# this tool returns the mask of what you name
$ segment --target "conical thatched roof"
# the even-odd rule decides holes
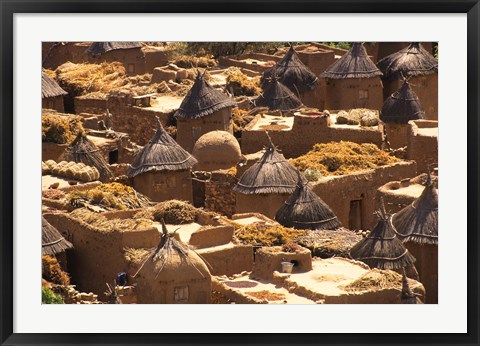
[[[126,49],[140,48],[143,46],[138,42],[93,42],[87,50],[86,53],[94,55],[103,54],[109,51],[115,50]]]
[[[362,239],[351,248],[350,252],[351,258],[364,262],[372,268],[387,269],[399,269],[415,263],[415,258],[411,255],[397,236],[391,221],[391,217],[383,210],[380,214],[380,218],[377,224],[367,237]]]
[[[322,77],[334,79],[357,78],[371,78],[377,76],[381,76],[382,72],[378,69],[368,55],[362,43],[355,42],[352,46],[349,51],[338,60],[328,67],[326,71],[322,75]]]
[[[205,80],[204,76],[205,72],[203,74],[199,72],[197,75],[195,82],[185,97],[175,115],[175,117],[183,119],[191,118],[192,119],[201,118],[207,115],[228,107],[236,107],[236,102],[221,91],[214,88]]]
[[[191,169],[198,161],[180,146],[165,130],[158,120],[158,127],[156,133],[152,138],[142,149],[137,152],[127,173],[128,176],[133,177],[149,171],[174,171]]]
[[[261,158],[247,170],[243,174],[234,189],[234,191],[245,194],[259,194],[282,193],[294,193],[299,175],[299,171],[285,159],[283,155],[277,151],[273,144],[270,144]],[[303,176],[301,181],[306,182],[306,180]]]
[[[420,42],[413,42],[407,47],[380,60],[377,65],[384,75],[383,79],[390,80],[409,76],[426,75],[434,74],[438,72],[438,61],[427,51],[423,47]]]
[[[267,107],[271,110],[278,110],[286,112],[294,111],[302,107],[304,105],[302,103],[295,94],[279,81],[277,77],[273,76],[263,84],[264,88],[262,93],[255,102],[255,105],[259,107]]]
[[[61,158],[66,161],[82,162],[86,165],[96,167],[100,174],[100,181],[108,181],[114,177],[105,159],[100,152],[100,151],[92,141],[88,139],[84,132],[79,132],[76,138],[65,150]]]
[[[265,71],[261,79],[261,85],[268,83],[268,79],[273,75],[277,75],[281,83],[297,94],[306,91],[314,89],[319,82],[317,76],[305,65],[301,61],[292,45],[283,58],[279,61],[269,70]]]
[[[62,96],[68,94],[65,90],[63,90],[55,80],[47,75],[46,73],[42,72],[42,99],[51,97]]]
[[[327,204],[311,189],[309,185],[300,179],[294,192],[286,201],[282,207],[276,212],[275,220],[285,227],[292,227],[298,229],[327,230],[332,230],[341,227],[341,223]]]
[[[404,242],[409,241],[422,244],[438,244],[438,190],[436,189],[429,176],[426,187],[420,196],[410,205],[393,215],[392,222],[399,238]]]
[[[425,114],[423,109],[417,96],[411,88],[407,80],[405,80],[401,87],[387,99],[384,103],[381,111],[380,118],[383,122],[388,123],[406,124],[411,120],[423,119]]]
[[[186,282],[190,280],[203,279],[210,279],[211,275],[203,259],[192,249],[186,244],[174,238],[175,232],[169,233],[163,220],[162,221],[162,233],[159,243],[156,248],[152,249],[147,257],[133,277],[137,277],[141,273],[143,278],[137,281],[147,280],[150,285],[156,282]]]
[[[42,219],[42,255],[46,255],[53,256],[60,253],[65,251],[65,250],[73,248],[73,245],[62,236],[57,229],[50,224],[43,216]]]

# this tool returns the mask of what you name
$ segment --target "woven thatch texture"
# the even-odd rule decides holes
[[[319,83],[317,76],[306,66],[302,62],[292,46],[281,60],[276,63],[275,66],[265,72],[262,77],[261,82],[262,86],[266,83],[268,83],[268,79],[274,75],[278,76],[280,82],[296,93],[300,93],[314,89]]]
[[[364,262],[372,268],[387,269],[399,269],[415,263],[415,259],[407,250],[400,239],[396,235],[394,228],[391,222],[391,218],[383,214],[377,224],[367,237],[361,240],[349,251],[352,258]]]
[[[322,75],[322,77],[334,79],[357,78],[371,78],[377,76],[381,76],[382,72],[378,69],[368,55],[362,43],[356,43],[353,44],[349,51],[338,60],[328,67],[326,71]]]
[[[62,96],[67,94],[67,92],[61,88],[55,80],[47,75],[46,73],[42,72],[42,98],[54,97],[58,96]]]
[[[410,241],[421,244],[438,244],[438,191],[430,179],[422,194],[414,202],[397,213],[393,216],[392,221],[398,236],[404,242]]]
[[[309,229],[313,230],[326,229],[332,230],[341,226],[340,222],[327,204],[317,195],[313,191],[308,184],[299,182],[293,194],[289,197],[281,208],[276,212],[275,220],[286,227],[292,227],[298,229]]]
[[[53,256],[60,253],[65,251],[65,250],[73,248],[73,245],[62,236],[55,227],[52,226],[46,219],[42,217],[42,255],[44,256],[46,255]]]
[[[165,130],[159,121],[158,129],[155,134],[149,142],[140,150],[136,154],[130,167],[127,172],[128,176],[133,177],[151,171],[174,171],[191,169],[198,161],[181,147]]]
[[[88,166],[94,166],[100,173],[100,181],[108,181],[114,177],[106,161],[98,149],[92,141],[88,139],[85,133],[79,132],[76,139],[67,147],[62,155],[62,160],[78,162],[82,162]]]
[[[409,285],[407,277],[404,270],[404,272],[402,278],[402,284],[401,303],[404,304],[422,304],[421,300],[417,297],[417,296],[411,289]]]
[[[276,78],[272,77],[270,81],[266,81],[263,85],[264,89],[260,96],[259,96],[255,102],[255,105],[259,107],[267,107],[271,110],[278,110],[288,112],[296,110],[302,107],[302,103],[295,94],[291,91]]]
[[[408,82],[405,80],[401,87],[384,102],[380,116],[381,120],[386,123],[406,124],[411,120],[423,119],[425,115],[424,111],[417,96],[411,88]]]
[[[138,42],[93,42],[87,50],[87,53],[92,55],[103,54],[110,51],[114,50],[127,49],[140,48],[143,46]]]
[[[384,79],[389,80],[410,76],[425,75],[429,75],[438,72],[438,61],[427,51],[423,47],[419,42],[414,42],[407,47],[380,60],[377,65],[384,75]]]
[[[315,144],[313,149],[306,154],[295,159],[289,161],[301,171],[310,170],[318,172],[321,176],[340,175],[349,174],[353,172],[379,167],[402,161],[401,160],[379,149],[376,145],[368,143],[359,144],[351,142],[342,141],[319,144]]]
[[[188,118],[193,119],[200,118],[228,107],[235,107],[237,103],[222,92],[212,87],[205,79],[205,74],[198,73],[195,82],[185,97],[175,115],[175,117],[184,119]]]
[[[277,151],[273,145],[270,145],[260,159],[248,169],[243,174],[234,189],[237,192],[245,194],[258,194],[281,193],[293,193],[296,187],[299,175],[299,171],[285,159],[283,155]],[[302,183],[307,181],[302,175]]]

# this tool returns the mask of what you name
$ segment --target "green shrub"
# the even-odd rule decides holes
[[[42,287],[42,304],[64,304],[63,298],[61,296],[57,295],[47,287]]]

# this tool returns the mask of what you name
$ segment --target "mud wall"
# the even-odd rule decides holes
[[[345,110],[357,108],[366,108],[370,109],[381,110],[383,103],[383,86],[380,77],[373,77],[373,78],[351,79],[353,78],[339,79],[326,79],[326,98],[325,109]]]
[[[290,194],[243,194],[236,192],[236,213],[245,213],[254,212],[262,214],[269,218],[274,219],[275,215],[278,210],[284,203]]]
[[[133,181],[133,188],[140,193],[145,195],[154,201],[159,202],[167,200],[176,199],[191,202],[193,201],[193,197],[191,174],[189,170],[185,170],[183,171],[152,171],[141,174],[135,177]]]
[[[52,97],[42,98],[42,109],[52,109],[57,111],[61,113],[64,113],[64,98],[62,95],[58,95],[60,96]]]
[[[434,167],[438,165],[438,136],[433,136],[423,135],[419,133],[419,129],[422,128],[434,127],[438,126],[438,122],[434,121],[410,121],[408,127],[408,136],[407,159],[417,161],[417,169],[418,173],[428,173]]]

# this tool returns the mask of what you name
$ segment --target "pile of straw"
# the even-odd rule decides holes
[[[250,78],[242,72],[237,68],[230,68],[225,71],[227,76],[226,83],[226,89],[231,92],[232,92],[234,96],[238,96],[242,95],[247,96],[256,96],[260,94],[261,90],[259,82],[261,81],[259,77]]]
[[[257,246],[276,246],[289,243],[292,243],[297,236],[305,232],[306,231],[280,226],[269,226],[258,223],[252,224],[237,228],[234,233],[234,240],[238,243]]]
[[[101,231],[107,232],[120,231],[127,231],[146,228],[152,225],[152,223],[150,220],[142,219],[108,219],[103,215],[89,210],[85,208],[81,208],[73,211],[70,215],[75,218],[84,222]]]
[[[42,142],[47,142],[59,144],[68,144],[74,140],[78,132],[83,132],[84,130],[79,116],[65,114],[56,112],[57,111],[46,109],[42,109]]]
[[[163,220],[168,224],[186,224],[195,222],[200,211],[187,202],[176,200],[170,200],[168,201],[160,202],[155,206],[144,210],[139,212],[135,216],[135,218],[144,218],[160,222]]]

